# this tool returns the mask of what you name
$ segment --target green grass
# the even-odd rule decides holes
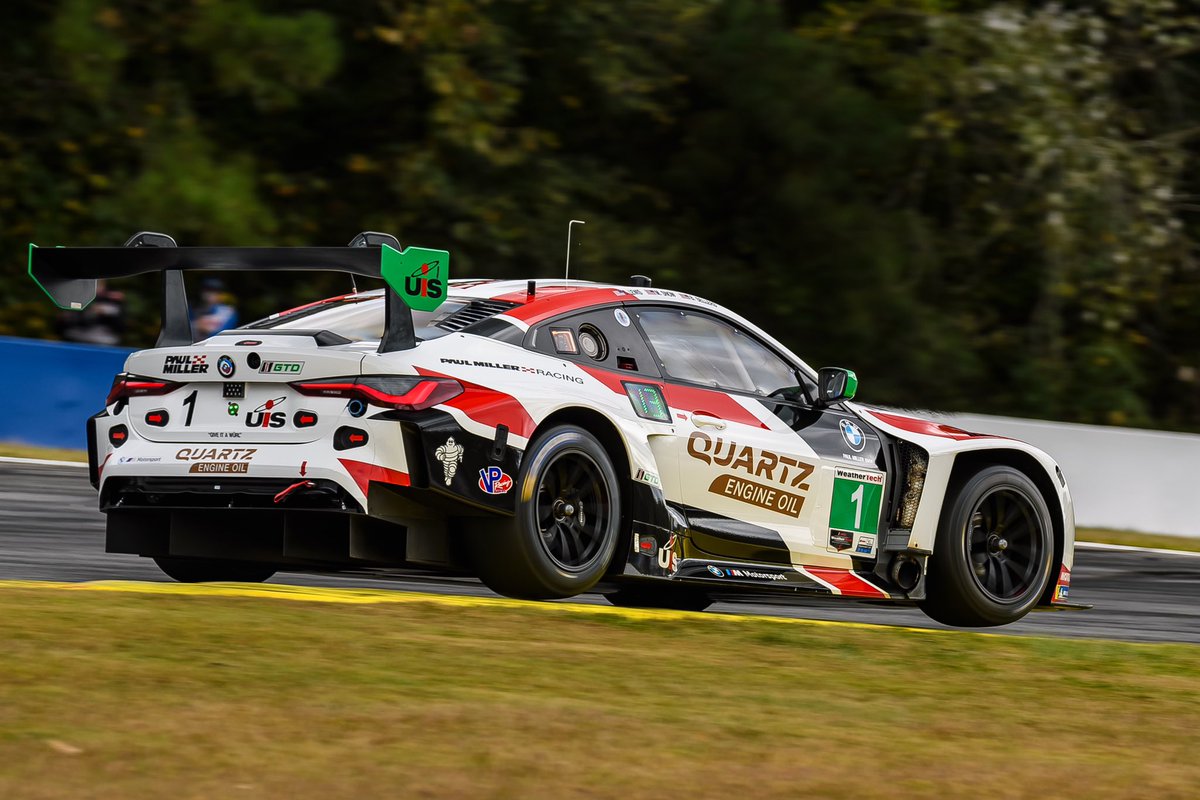
[[[142,797],[388,797],[571,798],[754,797],[893,798],[1194,797],[1200,766],[1200,648],[710,619],[641,620],[588,616],[548,608],[461,608],[435,604],[352,606],[248,599],[11,589],[0,589],[0,798]]]
[[[1200,537],[1190,537],[1150,534],[1132,531],[1090,528],[1079,528],[1077,532],[1077,541],[1083,541],[1189,551],[1200,551]]]
[[[51,460],[87,462],[87,452],[80,450],[48,448],[9,442],[11,443],[0,443],[0,456],[8,457],[42,459]]]

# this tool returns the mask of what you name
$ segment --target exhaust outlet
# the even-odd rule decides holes
[[[921,563],[911,555],[904,553],[900,553],[892,561],[889,572],[892,582],[905,592],[911,591],[919,584],[923,572]]]

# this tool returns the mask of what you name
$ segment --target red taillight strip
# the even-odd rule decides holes
[[[104,404],[110,405],[120,399],[137,396],[159,396],[167,394],[177,388],[180,384],[171,381],[142,378],[135,376],[117,375]]]
[[[429,378],[420,381],[408,391],[401,395],[389,394],[357,379],[345,380],[294,382],[291,387],[302,394],[316,396],[357,398],[372,404],[404,410],[422,410],[446,401],[462,393],[463,387],[459,382],[448,379],[435,379]]]

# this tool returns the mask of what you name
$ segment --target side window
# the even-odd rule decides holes
[[[679,380],[730,390],[765,396],[782,389],[796,386],[798,378],[794,369],[771,350],[733,326],[704,314],[676,309],[638,309],[637,320],[668,375]]]

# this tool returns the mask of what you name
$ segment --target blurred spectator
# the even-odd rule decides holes
[[[193,319],[194,334],[198,337],[207,337],[226,329],[237,327],[237,312],[231,297],[225,290],[223,282],[218,278],[206,278],[201,285],[201,305],[194,310]]]
[[[125,293],[109,289],[104,280],[97,280],[96,298],[82,311],[65,311],[59,314],[57,324],[59,334],[64,340],[83,343],[114,346],[119,344],[125,326],[124,311]]]

